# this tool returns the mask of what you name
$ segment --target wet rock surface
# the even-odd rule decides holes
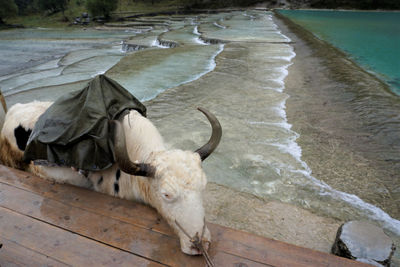
[[[332,253],[336,255],[372,264],[378,266],[390,266],[391,260],[395,250],[395,247],[391,239],[385,234],[381,228],[363,221],[351,221],[344,224],[339,228],[335,242],[332,248]]]

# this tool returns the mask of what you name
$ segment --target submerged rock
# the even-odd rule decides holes
[[[351,221],[342,225],[338,230],[335,242],[332,248],[332,253],[339,256],[357,260],[363,262],[369,263],[378,266],[390,266],[391,258],[394,252],[395,247],[391,239],[385,234],[381,228],[362,221]]]

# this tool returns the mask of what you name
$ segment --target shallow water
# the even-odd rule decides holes
[[[347,53],[360,64],[368,70],[373,72],[388,83],[396,94],[400,95],[400,12],[391,12],[327,11],[294,10],[280,10],[281,13],[312,32],[320,38],[331,43],[335,46]]]
[[[79,89],[89,79],[98,73],[106,71],[109,76],[120,83],[141,100],[147,100],[148,114],[160,130],[169,146],[193,150],[205,143],[209,135],[209,125],[200,113],[195,110],[198,105],[213,111],[221,121],[224,133],[221,144],[217,150],[204,164],[209,180],[268,199],[274,199],[304,207],[315,212],[344,220],[370,218],[395,233],[400,234],[400,223],[378,208],[363,201],[356,196],[338,191],[312,176],[310,167],[301,159],[301,149],[295,140],[300,136],[291,129],[286,117],[285,103],[290,96],[285,93],[284,79],[288,74],[287,70],[295,54],[288,38],[281,33],[271,18],[272,14],[267,12],[248,11],[195,16],[155,17],[150,19],[165,22],[160,26],[154,26],[153,31],[140,33],[125,31],[108,35],[109,31],[93,34],[95,42],[88,42],[84,35],[77,34],[63,40],[64,50],[50,48],[48,59],[36,59],[44,51],[33,46],[33,63],[22,70],[21,62],[28,59],[28,54],[15,55],[15,60],[0,78],[0,87],[4,88],[8,103],[27,102],[33,99],[53,100],[64,92]],[[13,42],[27,50],[28,44],[13,35],[11,30],[5,38],[0,40],[0,49],[7,46],[7,42]],[[31,37],[44,43],[55,34],[44,36],[39,29],[36,36],[33,32]],[[123,51],[121,40],[138,50],[127,53]],[[207,45],[204,40],[221,40],[218,44]]]
[[[133,35],[133,32],[123,31],[101,31],[92,29],[88,30],[80,29],[74,29],[61,31],[57,29],[36,28],[34,29],[24,29],[0,31],[0,75],[4,75],[35,66],[41,63],[47,62],[53,59],[58,59],[68,53],[74,51],[110,47],[120,42],[121,40]]]

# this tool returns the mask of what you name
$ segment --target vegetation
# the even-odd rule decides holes
[[[18,14],[21,15],[26,15],[38,11],[33,9],[33,0],[14,0],[15,3],[18,7]]]
[[[5,24],[4,20],[9,17],[11,17],[17,14],[18,9],[16,4],[15,4],[13,0],[0,0],[0,25],[3,24],[3,25]]]
[[[86,2],[86,6],[88,10],[92,16],[103,16],[106,18],[110,18],[111,12],[115,10],[116,10],[118,2],[119,1],[111,0],[87,0]]]
[[[66,0],[38,0],[38,6],[40,10],[44,12],[48,12],[51,14],[53,14],[60,11],[64,14],[64,12],[67,6],[68,1]]]
[[[273,1],[247,0],[196,0],[184,0],[182,1],[186,8],[215,8],[236,7],[242,7],[249,6],[262,2],[275,2],[277,1]]]
[[[264,1],[258,0],[0,0],[0,25],[5,25],[5,19],[8,23],[17,24],[22,24],[26,26],[58,27],[66,27],[66,21],[73,22],[76,17],[80,17],[86,11],[91,17],[98,16],[102,16],[108,19],[117,18],[120,16],[133,15],[139,13],[148,13],[165,12],[181,10],[235,7],[241,7],[250,6],[260,2],[266,3],[270,6],[277,5],[279,1],[275,0],[268,0]],[[400,0],[287,0],[292,7],[334,8],[374,9],[400,9]]]

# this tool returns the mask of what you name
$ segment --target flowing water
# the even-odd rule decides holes
[[[289,39],[281,33],[273,21],[271,13],[259,11],[238,11],[209,15],[140,18],[149,21],[157,21],[151,29],[139,29],[132,26],[129,31],[71,30],[66,36],[49,29],[14,30],[0,33],[0,54],[3,59],[0,80],[0,86],[7,97],[8,104],[30,101],[34,99],[53,100],[64,92],[79,89],[93,76],[105,72],[146,103],[149,116],[160,130],[169,146],[185,149],[194,150],[206,141],[209,135],[209,125],[195,107],[202,106],[214,112],[221,122],[224,131],[222,141],[217,151],[204,164],[209,180],[241,191],[245,191],[267,199],[274,199],[304,207],[315,212],[344,220],[368,218],[375,221],[396,234],[400,235],[400,222],[374,206],[353,195],[338,191],[312,176],[310,167],[301,159],[301,149],[295,140],[300,136],[291,129],[286,117],[285,103],[290,96],[285,93],[284,80],[288,73],[287,69],[295,55]],[[6,55],[10,50],[14,51],[12,57]]]

